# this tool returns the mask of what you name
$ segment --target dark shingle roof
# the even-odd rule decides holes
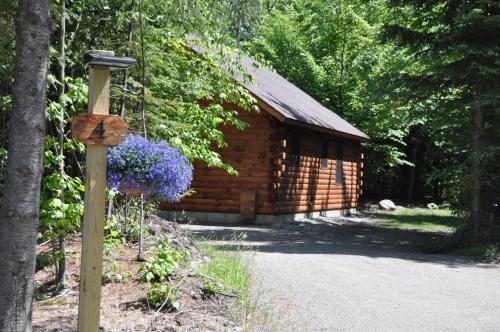
[[[320,104],[319,102],[278,74],[260,65],[254,66],[253,61],[248,58],[243,57],[241,60],[244,67],[251,73],[254,78],[254,82],[242,83],[246,88],[259,99],[270,107],[278,112],[287,120],[305,123],[314,127],[318,127],[330,130],[341,134],[345,134],[361,140],[366,140],[370,137],[358,129],[329,109]]]
[[[279,119],[283,122],[301,126],[306,126],[311,129],[325,131],[358,140],[368,140],[369,136],[364,133],[339,116],[331,110],[325,107],[309,95],[281,76],[247,57],[241,56],[237,56],[239,61],[254,78],[253,82],[245,82],[241,77],[237,78],[257,99],[279,114]],[[192,45],[192,50],[201,54],[205,53],[205,49],[198,45]],[[188,36],[188,40],[200,40],[195,36]]]

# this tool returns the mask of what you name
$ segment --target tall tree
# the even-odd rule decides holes
[[[500,99],[500,92],[498,84],[500,80],[500,66],[498,60],[500,56],[500,2],[492,0],[469,1],[465,0],[391,0],[392,10],[391,21],[386,28],[386,35],[412,54],[418,66],[400,76],[399,80],[406,88],[406,100],[426,100],[431,107],[427,107],[429,120],[428,125],[433,137],[445,136],[446,145],[454,145],[454,155],[458,156],[456,165],[449,162],[448,169],[458,169],[459,180],[454,183],[462,199],[459,203],[462,210],[468,214],[470,222],[467,228],[470,242],[477,242],[491,236],[484,226],[491,211],[493,200],[499,195],[498,171],[500,135],[498,130]],[[448,171],[448,176],[455,176],[458,171]]]
[[[390,189],[390,179],[394,177],[394,170],[401,165],[408,164],[404,150],[406,138],[413,123],[419,120],[411,107],[393,102],[391,92],[399,88],[387,73],[400,72],[409,64],[407,58],[392,45],[380,44],[379,35],[387,14],[386,2],[381,0],[368,1],[352,0],[330,1],[304,0],[292,0],[285,4],[277,3],[273,10],[264,17],[254,39],[247,43],[247,48],[252,54],[263,56],[277,72],[314,97],[324,105],[353,123],[369,135],[373,139],[364,145],[366,154],[365,178],[370,180],[365,185],[365,191],[380,193],[375,186],[379,182],[386,183]]]
[[[19,0],[16,27],[16,53],[14,83],[12,93],[13,103],[9,126],[7,176],[0,215],[0,285],[0,331],[22,331],[31,330],[31,318],[34,283],[35,255],[37,232],[39,220],[39,204],[43,149],[45,129],[45,119],[47,84],[47,70],[51,25],[49,13],[49,0]]]

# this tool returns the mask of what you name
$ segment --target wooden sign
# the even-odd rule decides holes
[[[116,145],[122,142],[128,132],[127,124],[122,117],[115,115],[97,114],[81,113],[73,120],[71,129],[73,138],[83,143],[88,144]]]

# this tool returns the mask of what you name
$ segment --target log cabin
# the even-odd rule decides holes
[[[324,216],[337,216],[351,213],[356,207],[361,192],[363,163],[362,159],[361,142],[368,140],[368,136],[278,74],[261,66],[255,66],[253,61],[243,57],[240,61],[255,79],[250,83],[241,82],[256,98],[260,113],[237,110],[240,119],[248,125],[243,131],[231,127],[222,129],[228,147],[219,150],[223,161],[232,165],[239,172],[238,176],[230,175],[222,170],[208,167],[202,162],[194,162],[192,187],[196,193],[176,203],[163,204],[161,214],[171,218],[187,217],[197,222],[220,223],[239,223],[243,221],[258,223],[272,223]]]

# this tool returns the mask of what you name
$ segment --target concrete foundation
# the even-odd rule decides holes
[[[163,218],[173,220],[178,220],[184,222],[189,222],[213,224],[240,224],[244,223],[251,224],[277,224],[294,221],[300,221],[322,217],[336,217],[348,215],[356,212],[355,208],[344,209],[317,211],[304,213],[282,214],[273,215],[267,214],[257,214],[255,220],[243,220],[239,214],[235,213],[224,213],[210,212],[188,211],[162,210],[158,212],[158,215]]]

